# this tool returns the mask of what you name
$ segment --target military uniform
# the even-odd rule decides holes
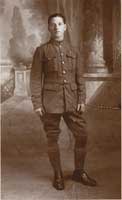
[[[44,106],[46,112],[51,113],[61,113],[76,110],[77,103],[85,103],[86,94],[85,85],[82,76],[83,72],[82,57],[77,51],[68,44],[64,42],[57,42],[52,40],[47,43],[36,49],[33,61],[32,69],[31,74],[31,81],[32,101],[35,109],[40,107],[40,104]]]
[[[82,170],[83,168],[86,152],[87,135],[86,132],[86,123],[81,114],[76,112],[77,104],[80,103],[85,103],[86,95],[85,85],[82,77],[83,73],[83,66],[82,57],[77,50],[64,41],[58,42],[51,40],[49,42],[37,48],[34,55],[31,73],[31,82],[32,102],[35,109],[39,108],[43,106],[45,113],[42,119],[44,124],[44,128],[47,135],[48,147],[48,153],[50,161],[53,167],[54,171],[58,171],[61,167],[60,159],[60,155],[58,143],[58,137],[60,132],[59,125],[62,116],[67,125],[72,132],[75,138],[74,158],[75,160],[75,169],[79,169]]]

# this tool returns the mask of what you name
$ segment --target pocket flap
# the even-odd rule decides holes
[[[44,90],[48,90],[55,91],[59,89],[59,84],[53,84],[49,83],[47,84],[48,83],[44,84]]]
[[[73,83],[70,85],[72,90],[77,90],[77,85],[74,83]]]
[[[56,56],[55,56],[51,55],[53,56],[48,56],[47,59],[48,61],[52,60],[56,58]]]
[[[76,58],[76,54],[74,52],[70,51],[66,53],[66,55],[67,57],[75,59]]]

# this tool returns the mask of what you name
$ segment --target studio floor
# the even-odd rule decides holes
[[[121,199],[121,176],[120,155],[121,151],[120,146],[120,111],[104,111],[102,112],[89,110],[84,114],[88,122],[89,139],[88,142],[88,150],[85,167],[88,173],[98,181],[98,187],[88,187],[81,184],[73,182],[71,179],[72,172],[74,168],[73,157],[73,137],[62,120],[61,125],[62,130],[59,143],[60,143],[62,167],[64,173],[65,185],[65,190],[61,191],[57,191],[52,186],[53,172],[48,159],[46,151],[46,139],[42,124],[41,124],[40,120],[33,111],[30,98],[20,97],[13,97],[3,103],[1,107],[2,121],[1,125],[2,139],[2,170],[1,168],[2,175],[1,200],[62,200],[99,199]]]

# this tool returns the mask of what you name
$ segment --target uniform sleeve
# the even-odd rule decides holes
[[[82,51],[77,51],[77,59],[76,74],[76,79],[78,90],[78,103],[85,103],[86,101],[86,87],[84,77],[83,79],[84,69],[83,56],[81,52]]]
[[[41,47],[37,47],[37,48],[34,54],[33,59],[31,71],[30,82],[31,94],[31,98],[34,110],[35,109],[40,108],[42,105],[42,84],[43,70],[43,66],[42,59],[43,53]]]

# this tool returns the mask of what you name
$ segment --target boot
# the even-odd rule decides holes
[[[64,190],[64,182],[63,177],[61,169],[60,171],[56,171],[54,172],[54,176],[53,187],[58,190]]]
[[[73,173],[72,180],[73,180],[77,182],[79,182],[85,185],[90,186],[96,186],[97,184],[97,183],[94,179],[90,178],[86,172],[84,171],[76,170],[75,169]]]
[[[61,168],[60,158],[60,154],[59,151],[49,151],[48,154],[50,162],[53,168],[54,174],[53,187],[58,190],[64,190],[64,183],[63,176]]]
[[[96,186],[97,184],[95,180],[89,177],[85,171],[84,170],[84,166],[86,153],[82,151],[84,150],[80,149],[75,149],[74,156],[75,154],[74,158],[75,156],[74,160],[75,158],[75,169],[73,173],[72,180],[77,181],[75,182],[79,182],[85,185],[92,186]]]

